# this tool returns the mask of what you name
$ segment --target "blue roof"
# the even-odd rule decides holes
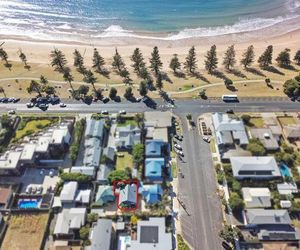
[[[145,176],[148,177],[162,177],[162,170],[165,164],[165,162],[164,158],[153,158],[147,159],[146,157],[145,166]]]
[[[161,156],[161,147],[166,143],[162,140],[147,140],[146,143],[146,156]]]
[[[115,198],[112,187],[110,186],[99,186],[98,189],[98,193],[97,191],[95,202],[101,206],[109,202],[111,202],[115,200]]]
[[[157,184],[153,184],[155,185],[151,185],[148,189],[143,192],[143,194],[147,203],[152,204],[154,204],[160,202],[163,194],[163,189],[162,191],[161,185]]]

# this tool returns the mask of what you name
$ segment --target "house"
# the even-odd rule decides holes
[[[107,161],[111,162],[115,162],[115,149],[112,147],[108,147],[110,146],[106,147],[105,147],[103,151],[103,157],[104,155],[106,159],[106,163]]]
[[[28,166],[33,166],[35,162],[35,158],[36,154],[35,149],[36,149],[36,145],[32,143],[26,143],[23,147],[21,156],[20,157],[20,161],[21,161],[23,165]]]
[[[280,203],[280,207],[283,208],[289,208],[293,205],[292,204],[290,200],[281,200]]]
[[[271,151],[275,151],[279,149],[279,145],[277,139],[274,137],[272,132],[271,129],[267,128],[254,128],[250,130],[250,132],[252,137],[255,138],[259,139],[262,143],[266,150]]]
[[[102,120],[88,119],[87,118],[86,125],[85,134],[85,138],[97,138],[102,141],[103,140],[104,128],[104,123]]]
[[[124,186],[126,187],[120,189],[119,192],[119,201],[118,199],[119,207],[120,207],[124,208],[125,207],[129,208],[138,206],[137,205],[137,185],[133,183],[132,184],[128,184]]]
[[[252,231],[257,234],[259,240],[268,241],[291,240],[291,241],[295,240],[296,241],[300,239],[299,233],[297,229],[293,228],[291,219],[289,215],[288,210],[282,209],[274,210],[276,209],[247,209],[245,213],[244,219],[244,223],[247,229],[248,228],[255,231]]]
[[[54,129],[51,136],[50,143],[50,149],[54,150],[58,150],[59,149],[63,150],[67,149],[70,144],[71,140],[71,134],[70,134],[68,126],[59,126],[59,127]]]
[[[104,164],[101,164],[97,173],[97,177],[96,179],[97,183],[104,185],[108,184],[108,176],[110,172],[111,172],[113,168],[108,165]]]
[[[112,243],[111,245],[112,237],[112,220],[108,219],[98,219],[97,223],[93,223],[92,228],[90,232],[89,239],[91,243],[91,245],[86,247],[85,250],[108,250],[112,249]]]
[[[63,209],[61,213],[58,214],[56,224],[53,233],[56,239],[63,238],[70,238],[74,237],[75,233],[79,231],[81,227],[85,225],[86,219],[86,208],[73,208],[69,209]]]
[[[10,187],[8,188],[4,187],[0,187],[0,209],[7,209],[9,206],[12,200],[13,196],[13,192],[11,188]]]
[[[242,145],[240,146],[247,145],[249,142],[248,137],[242,120],[239,120],[231,118],[228,114],[218,113],[213,113],[212,118],[214,129],[215,129],[216,141],[219,147],[222,147],[231,146],[235,144]]]
[[[172,233],[166,233],[165,222],[165,218],[160,217],[156,218],[150,217],[148,221],[139,220],[137,224],[137,239],[131,239],[130,246],[127,247],[128,250],[154,250],[152,249],[161,250],[169,250],[173,249],[172,242]]]
[[[129,124],[129,125],[122,127],[118,127],[116,128],[115,141],[116,148],[119,150],[131,150],[133,147],[135,145],[139,143],[140,143],[141,137],[141,129],[133,125]]]
[[[165,159],[163,158],[146,158],[145,163],[145,177],[148,181],[155,182],[162,182],[164,178],[165,163]]]
[[[147,158],[152,157],[161,157],[165,156],[168,148],[168,144],[166,143],[162,140],[146,140],[145,145],[145,154]]]
[[[0,158],[0,175],[20,175],[22,171],[22,167],[19,160],[21,160],[20,159],[22,152],[6,151]]]
[[[285,183],[287,182],[283,183],[277,184],[277,189],[279,193],[279,194],[284,195],[291,195],[295,193],[298,193],[298,189],[296,184],[294,183]]]
[[[244,187],[246,188],[242,188],[242,192],[244,201],[246,208],[258,208],[271,207],[271,194],[269,189],[267,188],[252,188]]]
[[[152,184],[154,185],[144,185],[141,187],[139,192],[141,193],[147,204],[153,205],[154,204],[159,203],[162,199],[163,195],[163,191],[161,185],[157,184]]]
[[[91,194],[91,190],[87,189],[85,190],[79,190],[77,193],[75,200],[76,203],[88,205],[90,201]]]
[[[291,125],[287,125],[283,126],[283,134],[285,138],[291,142],[297,141],[300,140],[300,124],[293,124]]]
[[[95,169],[94,167],[78,166],[73,166],[72,168],[71,166],[70,173],[78,173],[93,177],[94,175],[95,177]]]
[[[251,157],[231,157],[230,160],[233,173],[233,176],[238,179],[252,178],[253,179],[269,179],[278,177],[282,177],[278,166],[273,156],[263,156],[259,157],[253,156]]]
[[[113,191],[112,186],[105,185],[101,185],[97,187],[99,188],[98,189],[96,195],[95,202],[96,204],[102,206],[110,202],[114,202],[115,200],[114,192]]]
[[[72,181],[64,183],[62,190],[60,194],[60,199],[62,203],[73,203],[73,202],[75,199],[78,187],[78,183],[74,181]]]
[[[148,140],[162,140],[167,143],[169,142],[169,129],[166,127],[147,127],[146,129],[146,133],[145,138]]]

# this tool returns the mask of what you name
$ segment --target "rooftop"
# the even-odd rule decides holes
[[[249,209],[246,211],[246,215],[248,224],[262,225],[269,224],[291,224],[291,220],[289,215],[288,210],[280,209],[277,210],[273,209]]]
[[[167,111],[167,112],[156,111],[152,112],[144,112],[145,125],[146,127],[150,126],[159,127],[171,127],[172,125],[172,116],[171,112]]]

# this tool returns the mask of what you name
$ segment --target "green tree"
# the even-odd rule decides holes
[[[50,53],[51,62],[51,66],[54,67],[54,70],[59,72],[62,73],[64,72],[65,67],[67,63],[66,57],[65,56],[61,50],[55,49]]]
[[[236,63],[235,55],[236,56],[234,45],[230,45],[232,46],[229,46],[225,53],[223,60],[223,64],[225,68],[225,69],[229,70],[234,67],[234,66]]]
[[[251,120],[251,116],[247,114],[243,114],[241,117],[241,118],[244,123],[245,124],[249,124],[250,120]]]
[[[109,95],[110,99],[115,99],[117,95],[117,89],[113,87],[110,89]]]
[[[233,85],[233,81],[230,79],[226,78],[224,81],[224,83],[227,88]]]
[[[122,170],[115,170],[111,172],[110,172],[108,176],[108,180],[111,185],[112,185],[114,181],[122,181],[130,179],[130,177],[128,173],[128,171]]]
[[[203,99],[206,98],[206,89],[201,89],[199,92],[199,96]]]
[[[112,67],[120,74],[123,69],[124,69],[125,65],[125,64],[122,58],[117,49],[115,51],[115,55],[113,57]]]
[[[286,47],[286,49],[280,52],[276,59],[276,61],[280,67],[290,67],[291,63],[290,54],[290,49],[287,49]]]
[[[63,78],[65,82],[69,83],[69,85],[73,92],[74,92],[74,89],[72,83],[74,80],[74,79],[69,69],[67,70],[65,70],[63,74]]]
[[[20,60],[24,63],[24,67],[27,68],[28,68],[27,62],[27,58],[25,54],[20,50],[20,52],[19,56]]]
[[[27,92],[30,94],[34,92],[38,94],[39,96],[43,95],[41,94],[42,92],[42,87],[37,81],[33,80],[30,83],[29,87],[27,88]]]
[[[85,75],[83,81],[89,84],[91,84],[94,90],[95,92],[96,90],[94,83],[95,84],[97,80],[97,79],[94,75],[92,71],[90,70],[88,70]]]
[[[218,60],[216,52],[216,45],[213,45],[207,53],[205,57],[206,58],[205,63],[205,67],[209,74],[212,74],[215,69],[217,68]]]
[[[266,154],[266,150],[260,140],[255,138],[253,138],[249,140],[249,144],[247,146],[247,150],[251,152],[253,156],[262,156]]]
[[[140,73],[141,69],[145,67],[145,64],[144,59],[142,53],[139,48],[136,48],[134,51],[132,56],[131,57],[131,61],[134,63],[131,65],[133,68],[135,73],[139,76],[140,76]]]
[[[244,67],[246,69],[253,64],[255,55],[254,50],[254,46],[252,45],[251,44],[243,54],[242,56],[241,63]]]
[[[83,57],[80,52],[76,49],[75,50],[73,54],[74,60],[73,65],[76,67],[78,72],[82,74],[85,74],[86,70],[85,66],[84,65],[84,61]]]
[[[259,56],[258,62],[260,66],[260,67],[265,68],[272,64],[273,50],[273,46],[271,45],[270,44],[267,48],[260,57]]]
[[[97,221],[99,217],[97,213],[89,213],[87,216],[87,223],[91,224],[95,222],[97,222]]]
[[[229,201],[229,205],[231,208],[233,212],[239,212],[243,210],[244,208],[244,203],[242,198],[241,200],[241,197],[236,192],[232,192],[228,201]]]
[[[156,88],[160,89],[158,90],[161,91],[163,87],[162,76],[159,72],[157,75],[156,82]]]
[[[150,78],[149,73],[146,67],[141,67],[140,70],[139,76],[143,79],[149,79]]]
[[[197,67],[197,61],[195,48],[196,47],[192,46],[186,58],[186,60],[184,64],[185,69],[189,72],[189,73],[194,74],[195,70]]]
[[[154,72],[156,76],[159,74],[161,67],[162,69],[163,63],[161,61],[158,48],[156,45],[153,49],[152,53],[151,54],[150,63],[150,67]]]
[[[300,48],[299,50],[297,50],[296,54],[295,52],[294,60],[296,64],[300,65]]]
[[[174,54],[170,62],[169,67],[171,69],[172,69],[174,74],[178,71],[176,70],[180,70],[181,64],[179,61],[178,56],[177,54]]]
[[[103,57],[101,56],[96,48],[94,48],[92,67],[97,73],[102,73],[104,70],[105,61]]]
[[[288,80],[284,83],[283,88],[285,94],[289,96],[298,96],[300,93],[300,82],[295,79],[292,79]]]
[[[133,96],[133,92],[132,87],[127,87],[124,94],[124,98],[129,99],[131,99]]]
[[[146,84],[143,80],[140,84],[139,88],[139,92],[142,97],[143,95],[143,97],[147,95],[148,91],[148,89]]]
[[[54,95],[55,93],[56,92],[54,87],[49,85],[46,85],[42,87],[42,91],[48,95]]]
[[[137,165],[141,165],[143,163],[144,157],[144,153],[145,149],[144,144],[140,144],[142,143],[138,144],[137,144],[133,146],[132,154],[133,156],[133,162]]]
[[[89,87],[85,85],[80,85],[78,89],[78,93],[81,95],[86,96],[87,95],[89,91]]]
[[[88,226],[85,226],[81,227],[79,231],[80,239],[84,241],[87,240],[88,240],[89,236],[90,228]]]
[[[40,84],[45,85],[49,84],[48,83],[48,80],[45,76],[41,75],[40,78]]]
[[[233,244],[238,235],[237,229],[232,227],[231,225],[225,224],[223,229],[220,231],[219,236],[227,242],[231,243],[232,244]]]

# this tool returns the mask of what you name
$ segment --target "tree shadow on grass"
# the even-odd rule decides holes
[[[173,82],[170,78],[166,72],[161,72],[161,74],[162,80],[166,81],[170,83],[174,83]]]
[[[239,70],[237,69],[229,69],[227,72],[241,78],[247,78],[246,75]]]
[[[264,77],[266,77],[266,76],[263,72],[258,69],[254,68],[246,68],[245,70],[248,72],[253,74],[256,75]]]
[[[175,76],[179,78],[182,78],[186,79],[186,74],[185,73],[181,71],[179,73],[178,71],[174,73]]]
[[[225,80],[229,79],[224,73],[218,70],[214,70],[212,73],[212,75],[223,80]]]
[[[210,81],[204,76],[199,72],[195,72],[191,75],[194,77],[199,80],[201,80],[207,83],[210,83]]]
[[[273,66],[271,64],[270,66],[264,67],[263,70],[265,70],[269,72],[281,75],[285,75],[285,74]]]
[[[102,69],[103,70],[99,71],[96,72],[108,79],[110,79],[110,75],[109,77],[110,71],[106,69]]]
[[[297,73],[297,69],[292,65],[287,65],[289,66],[280,66],[281,68],[293,71],[296,71]]]

